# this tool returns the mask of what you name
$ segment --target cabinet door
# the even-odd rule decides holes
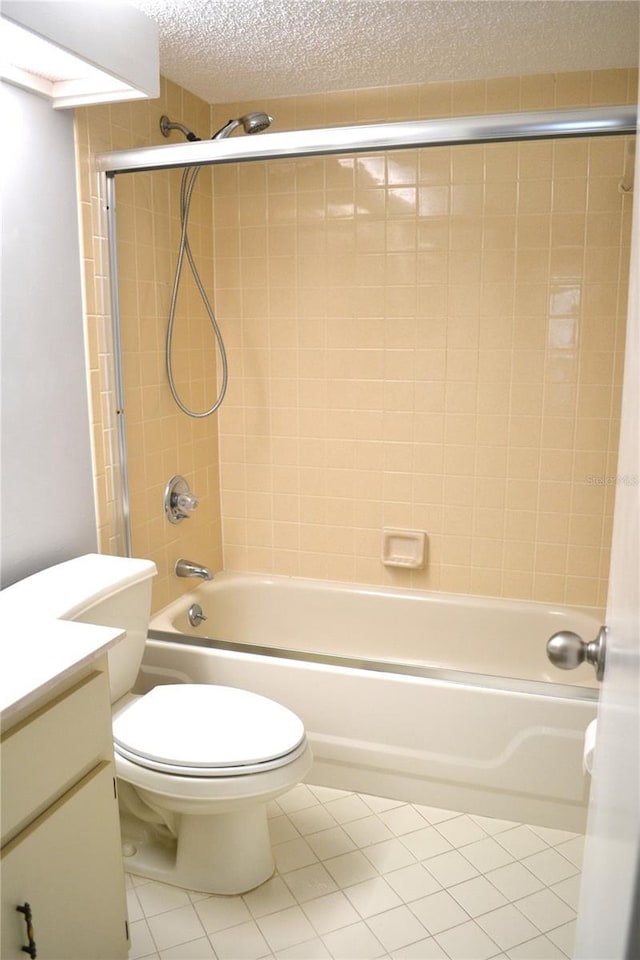
[[[34,937],[39,956],[52,960],[119,960],[127,957],[126,905],[118,818],[112,763],[102,762],[3,849],[2,857],[1,957],[5,960],[23,959],[25,955],[21,948],[27,945],[26,922],[16,907],[28,902],[32,909]]]

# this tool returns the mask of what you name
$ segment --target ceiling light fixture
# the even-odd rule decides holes
[[[157,26],[127,4],[55,2],[3,3],[0,21],[0,76],[8,82],[49,98],[57,109],[100,103],[155,97],[159,95]]]

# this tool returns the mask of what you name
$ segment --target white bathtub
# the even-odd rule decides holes
[[[545,644],[551,633],[570,628],[587,640],[594,639],[601,623],[591,612],[518,601],[507,601],[386,588],[374,588],[272,576],[223,573],[163,610],[152,622],[140,680],[141,690],[162,682],[212,682],[244,687],[277,699],[302,716],[313,747],[315,762],[310,782],[569,830],[584,830],[589,781],[582,769],[584,731],[596,714],[597,686],[592,667],[584,665],[568,674],[553,667],[546,658]],[[188,624],[187,609],[198,602],[208,619],[195,629]]]

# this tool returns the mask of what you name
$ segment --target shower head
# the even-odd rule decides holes
[[[200,141],[200,138],[196,135],[183,124],[179,122],[171,121],[166,115],[162,115],[159,122],[160,130],[164,137],[169,137],[171,131],[175,129],[181,131],[187,140],[193,142]]]
[[[250,113],[239,118],[230,120],[211,137],[211,139],[222,139],[228,137],[241,125],[242,125],[246,134],[252,134],[260,132],[268,128],[274,119],[264,112],[259,111]]]

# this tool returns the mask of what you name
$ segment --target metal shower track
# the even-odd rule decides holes
[[[97,169],[109,175],[176,167],[311,156],[448,145],[631,134],[636,133],[637,109],[635,105],[575,109],[371,124],[268,133],[255,137],[245,137],[214,141],[210,140],[157,146],[104,153],[97,157]]]

